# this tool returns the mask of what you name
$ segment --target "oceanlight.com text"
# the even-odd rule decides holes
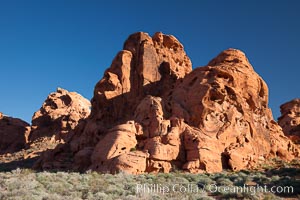
[[[248,193],[252,195],[259,193],[266,193],[289,194],[293,194],[294,190],[293,186],[273,186],[269,187],[266,185],[262,185],[250,186],[246,185],[240,186],[219,186],[215,184],[210,184],[206,185],[189,183],[185,184],[181,183],[174,183],[172,184],[136,184],[136,193],[158,193],[162,194],[175,193],[202,193],[206,192],[213,193]]]

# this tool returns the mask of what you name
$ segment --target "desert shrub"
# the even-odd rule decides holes
[[[299,194],[300,182],[294,176],[298,173],[297,169],[287,169],[276,170],[265,172],[228,172],[212,174],[200,174],[178,173],[180,172],[165,174],[161,173],[157,174],[152,174],[132,175],[122,172],[114,175],[110,174],[102,174],[90,171],[82,174],[71,172],[59,172],[55,173],[45,172],[35,172],[31,170],[16,169],[10,172],[0,172],[0,200],[5,199],[10,199],[15,200],[19,199],[42,200],[76,200],[87,199],[96,200],[133,199],[145,200],[152,199],[178,199],[183,200],[212,199],[216,198],[223,199],[279,199],[279,197],[291,197],[296,198]],[[217,185],[221,187],[230,186],[242,186],[249,181],[262,185],[267,184],[268,187],[275,186],[294,186],[294,194],[282,194],[260,193],[252,194],[248,192],[240,193],[220,192],[213,193],[208,190],[207,186],[211,184]],[[136,191],[137,183],[142,184],[158,184],[171,185],[177,183],[184,185],[193,184],[201,191],[197,193],[189,192],[185,193],[178,190],[163,194],[158,192],[139,192]]]
[[[157,178],[157,176],[153,174],[145,174],[145,177],[147,181],[152,181],[152,182],[156,180]]]
[[[278,175],[273,176],[271,177],[271,181],[274,182],[278,181],[280,178]]]
[[[215,200],[215,199],[211,197],[205,196],[206,197],[201,197],[196,200]]]
[[[209,174],[208,176],[212,179],[214,180],[220,178],[228,178],[228,174],[226,173],[217,173],[215,174]]]
[[[183,177],[177,176],[179,177],[174,177],[173,182],[172,180],[173,183],[186,184],[190,182],[184,177]]]
[[[200,185],[204,186],[205,185],[213,184],[214,182],[211,178],[207,177],[200,177],[198,180],[197,184]]]
[[[242,186],[246,183],[247,179],[246,177],[242,176],[238,176],[233,179],[233,184],[236,186]]]
[[[265,193],[262,198],[259,199],[268,200],[281,200],[281,198],[276,196],[275,194],[271,193]]]
[[[246,177],[250,174],[246,172],[242,170],[242,171],[237,172],[237,175],[242,177]]]
[[[265,174],[259,173],[257,173],[252,179],[252,180],[260,185],[266,185],[270,183],[271,182],[271,178],[265,176]]]
[[[215,180],[217,185],[222,186],[230,186],[234,184],[230,181],[230,179],[222,177],[223,178],[218,178]]]
[[[130,149],[130,152],[133,152],[137,150],[136,147],[134,147]]]
[[[272,175],[287,176],[295,176],[299,174],[300,174],[300,169],[296,168],[281,168],[279,169],[273,170],[275,169],[273,169],[268,172],[272,174]]]
[[[134,195],[130,195],[126,196],[123,200],[139,200],[140,198]]]

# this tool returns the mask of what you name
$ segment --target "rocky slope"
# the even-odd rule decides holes
[[[0,111],[0,154],[10,153],[21,150],[21,149],[25,148],[25,143],[26,145],[28,134],[29,136],[30,129],[30,125],[21,119],[9,117],[4,115]]]
[[[281,115],[278,119],[278,124],[282,127],[284,134],[292,140],[297,144],[300,145],[300,99],[295,99],[291,101],[284,104],[280,106],[281,114]]]
[[[147,172],[168,172],[175,169],[181,169],[191,172],[216,172],[228,168],[237,170],[255,167],[258,163],[276,156],[288,161],[299,155],[299,150],[283,133],[281,129],[273,119],[271,111],[268,107],[268,90],[267,86],[261,77],[257,75],[243,52],[235,49],[225,50],[204,67],[199,67],[192,71],[191,61],[185,53],[183,46],[174,36],[157,33],[152,37],[145,33],[140,32],[132,35],[125,42],[123,50],[118,53],[111,65],[105,72],[104,76],[95,86],[91,115],[85,120],[81,121],[67,143],[59,145],[52,151],[47,151],[36,164],[35,168],[44,169],[69,169],[83,171],[89,169],[104,172],[114,173],[120,171],[125,171],[135,174]]]

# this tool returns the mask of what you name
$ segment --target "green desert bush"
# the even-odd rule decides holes
[[[37,172],[30,170],[17,169],[10,172],[0,172],[0,200],[16,200],[20,199],[37,200],[79,200],[83,199],[92,200],[110,200],[119,199],[132,200],[139,199],[143,200],[154,199],[194,200],[203,199],[203,200],[216,199],[279,199],[288,197],[297,198],[300,192],[298,188],[300,188],[299,181],[296,177],[297,169],[289,169],[273,171],[275,173],[265,172],[227,172],[212,174],[198,174],[180,173],[178,172],[166,174],[161,173],[154,174],[131,175],[122,172],[114,175],[110,174],[102,174],[89,171],[85,173],[63,172],[58,172],[54,173],[48,172]],[[294,194],[276,194],[260,192],[253,194],[249,192],[243,192],[239,193],[219,191],[215,192],[209,191],[209,185],[213,184],[219,187],[226,187],[241,186],[248,182],[255,184],[265,184],[269,187],[274,186],[283,186],[292,185],[294,188]],[[137,184],[159,184],[166,185],[171,188],[175,184],[179,184],[175,191],[169,191],[165,193],[155,191],[149,192],[137,192]],[[181,187],[187,187],[190,185],[196,190],[183,192],[178,189]]]

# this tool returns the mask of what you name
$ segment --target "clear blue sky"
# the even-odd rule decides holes
[[[145,1],[121,0],[117,1],[105,0],[92,1],[88,0],[77,1],[51,0],[0,0],[0,92],[0,111],[11,116],[21,118],[29,122],[34,112],[38,110],[49,93],[55,91],[58,86],[71,91],[75,91],[90,99],[96,82],[102,78],[104,70],[110,65],[112,60],[118,51],[122,49],[123,43],[130,33],[141,31],[147,32],[151,35],[158,31],[168,34],[174,34],[184,45],[186,51],[193,63],[193,67],[206,65],[210,60],[223,50],[231,47],[243,50],[256,70],[268,84],[270,95],[270,105],[276,118],[279,116],[279,106],[285,102],[300,96],[300,66],[299,62],[300,54],[300,1],[295,0],[281,1],[235,1],[189,0],[179,1],[155,0]]]

